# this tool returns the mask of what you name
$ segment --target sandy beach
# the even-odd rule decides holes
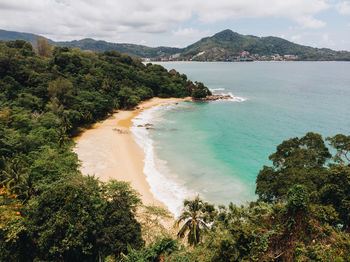
[[[132,119],[144,110],[160,104],[177,102],[185,100],[180,98],[154,98],[139,104],[136,110],[130,111],[121,110],[115,113],[104,121],[94,124],[92,128],[85,131],[74,139],[76,146],[73,151],[77,153],[78,157],[81,162],[81,172],[85,175],[94,175],[102,181],[106,181],[113,179],[130,182],[132,187],[138,191],[141,195],[142,200],[145,205],[155,205],[165,207],[165,204],[155,198],[150,191],[150,187],[143,172],[145,155],[143,151],[134,140],[130,128],[133,124]]]

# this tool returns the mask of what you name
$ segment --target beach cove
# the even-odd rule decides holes
[[[129,182],[133,188],[140,193],[143,204],[148,205],[153,205],[168,208],[163,202],[155,198],[151,192],[149,183],[147,182],[147,178],[144,172],[144,168],[145,152],[136,142],[133,134],[130,129],[134,125],[133,121],[141,112],[163,104],[175,103],[180,101],[189,100],[189,98],[153,98],[139,104],[135,110],[119,110],[108,118],[93,125],[91,129],[87,129],[74,139],[76,145],[73,151],[77,153],[78,157],[81,162],[81,172],[85,175],[94,175],[102,181],[106,182],[111,179]]]
[[[203,82],[216,94],[231,94],[232,99],[194,103],[190,102],[168,103],[157,103],[158,98],[147,101],[133,111],[120,111],[108,119],[95,125],[93,129],[85,131],[76,151],[81,161],[83,174],[94,174],[104,182],[111,178],[131,182],[132,186],[143,195],[143,202],[148,205],[153,203],[165,207],[176,216],[180,214],[184,198],[190,199],[199,194],[204,200],[217,204],[244,204],[257,198],[254,192],[256,177],[263,165],[271,165],[268,157],[282,141],[294,136],[302,136],[309,131],[320,133],[325,137],[347,132],[349,125],[347,112],[349,108],[347,99],[348,67],[346,63],[311,62],[289,63],[253,63],[249,64],[219,63],[163,63],[169,70],[173,68]],[[318,73],[323,72],[327,79]],[[152,126],[145,127],[146,123]]]

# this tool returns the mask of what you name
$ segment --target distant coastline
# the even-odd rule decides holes
[[[271,36],[261,37],[250,35],[243,35],[227,29],[210,36],[203,38],[192,44],[186,47],[181,48],[161,46],[155,47],[126,43],[114,43],[101,40],[95,40],[91,38],[69,41],[55,41],[47,39],[52,45],[56,46],[76,48],[90,52],[101,52],[114,50],[137,58],[147,62],[164,61],[178,61],[237,62],[266,61],[350,61],[350,51],[338,51],[327,48],[319,48],[301,45],[294,43],[282,38]],[[42,36],[33,34],[2,30],[0,28],[0,41],[16,40],[21,39],[31,42],[34,47],[38,38],[43,38]]]

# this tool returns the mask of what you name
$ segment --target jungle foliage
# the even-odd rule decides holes
[[[178,236],[181,241],[180,247],[170,253],[169,249],[155,258],[146,258],[142,255],[152,251],[155,246],[161,245],[162,242],[156,241],[151,245],[138,251],[134,250],[132,256],[127,256],[128,261],[174,261],[222,262],[233,261],[350,261],[350,237],[349,233],[350,197],[350,164],[348,154],[350,147],[350,136],[340,135],[323,139],[321,135],[313,133],[307,133],[304,137],[291,139],[284,141],[277,147],[276,152],[270,155],[273,166],[269,167],[264,166],[258,175],[256,192],[260,199],[243,206],[238,206],[231,203],[228,207],[222,206],[216,207],[198,198],[184,201],[184,209],[178,220]],[[138,256],[143,258],[138,260]]]
[[[71,138],[79,131],[79,127],[101,120],[117,109],[131,109],[141,101],[154,97],[182,97],[189,96],[198,88],[208,90],[203,84],[190,82],[186,76],[173,70],[169,71],[158,65],[144,65],[140,61],[114,51],[96,54],[64,47],[53,47],[43,38],[37,44],[37,50],[33,50],[31,44],[23,40],[0,42],[0,246],[0,261],[93,261],[102,260],[108,256],[119,258],[122,253],[127,254],[129,248],[138,249],[144,246],[140,224],[136,219],[136,210],[140,203],[138,195],[127,183],[114,181],[103,183],[92,177],[84,177],[78,170],[79,164],[76,154],[71,151],[73,144]]]
[[[164,227],[154,231],[157,236],[152,235],[152,225],[158,225],[158,217],[168,215],[155,207],[145,208],[139,221],[136,212],[141,203],[138,194],[127,183],[115,181],[103,183],[93,177],[80,175],[77,155],[72,152],[72,138],[81,126],[93,123],[104,118],[118,108],[130,109],[139,102],[154,96],[165,97],[180,97],[209,93],[202,83],[194,83],[174,70],[169,71],[158,65],[146,65],[128,56],[112,51],[97,54],[63,47],[49,48],[44,42],[39,57],[29,43],[24,41],[0,42],[0,261],[172,261],[176,262],[201,261],[350,261],[350,165],[349,160],[350,136],[340,134],[324,139],[321,135],[313,133],[283,141],[270,156],[272,165],[263,167],[256,180],[258,200],[243,206],[233,205],[217,207],[198,198],[184,201],[184,210],[179,218],[178,239],[163,233]]]

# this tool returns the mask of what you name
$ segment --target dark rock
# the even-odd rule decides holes
[[[227,94],[228,95],[224,94],[215,94],[213,95],[207,96],[203,98],[197,99],[195,100],[204,101],[210,101],[223,100],[232,99],[232,96]]]
[[[125,130],[118,128],[113,128],[112,130],[118,133],[119,134],[127,134],[130,133],[126,130]]]

